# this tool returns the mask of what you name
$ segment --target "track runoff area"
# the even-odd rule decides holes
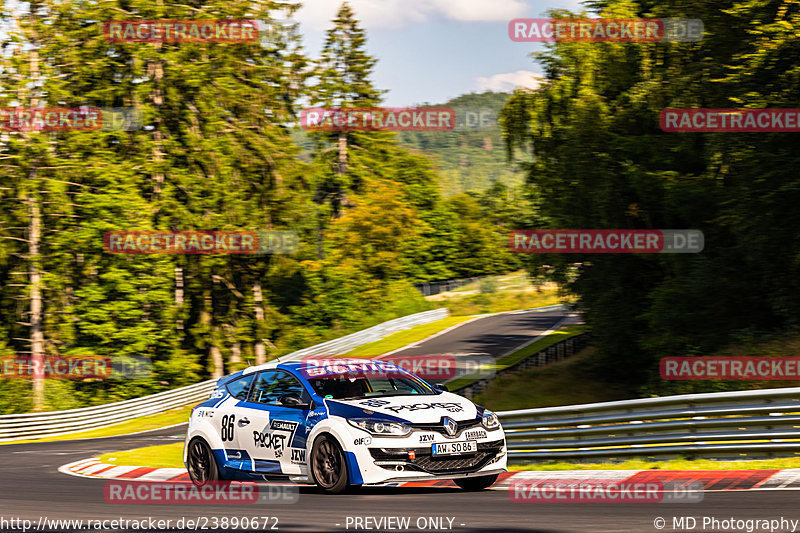
[[[800,470],[686,471],[615,471],[509,472],[487,491],[465,492],[446,481],[394,483],[336,496],[323,495],[313,488],[284,483],[241,484],[239,499],[226,498],[221,491],[192,492],[184,469],[164,469],[104,464],[92,458],[108,452],[182,441],[186,433],[186,425],[137,435],[90,440],[4,446],[9,460],[0,465],[0,472],[6,482],[0,486],[0,525],[1,530],[30,531],[43,524],[59,530],[84,530],[97,526],[106,531],[180,529],[187,530],[406,531],[796,531],[798,516],[789,516],[796,489],[800,487]],[[406,350],[407,354],[426,352],[442,341],[472,348],[481,332],[487,339],[520,318],[541,320],[544,313],[508,314],[477,320]],[[549,311],[550,320],[538,323],[540,328],[552,327],[552,321],[563,320],[562,312]],[[59,468],[65,459],[76,459]]]

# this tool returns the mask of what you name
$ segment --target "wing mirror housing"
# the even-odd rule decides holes
[[[278,402],[281,406],[293,408],[306,409],[311,409],[313,405],[309,402],[304,402],[300,395],[296,393],[288,393],[279,397]]]

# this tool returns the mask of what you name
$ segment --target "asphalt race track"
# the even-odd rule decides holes
[[[567,317],[567,312],[559,309],[545,311],[515,312],[492,315],[466,323],[447,332],[391,354],[395,356],[411,356],[445,354],[465,354],[484,353],[497,358],[545,333]]]
[[[654,519],[664,516],[670,524],[673,516],[695,516],[715,516],[721,520],[732,517],[747,519],[800,518],[797,491],[752,491],[707,493],[701,503],[678,505],[640,503],[634,504],[517,503],[510,501],[507,490],[492,490],[479,493],[466,493],[454,488],[374,488],[337,496],[322,495],[312,488],[302,488],[299,501],[291,505],[117,505],[105,503],[103,492],[105,480],[74,477],[58,473],[56,468],[65,463],[107,452],[183,440],[184,426],[132,436],[78,441],[2,446],[3,461],[1,467],[0,516],[27,519],[36,524],[41,516],[53,519],[167,519],[210,517],[276,516],[279,531],[345,531],[346,517],[410,516],[413,524],[419,517],[453,517],[453,531],[516,532],[655,532]],[[447,531],[442,529],[412,529],[403,531]],[[668,527],[661,531],[677,531]]]
[[[331,496],[321,494],[312,488],[301,488],[299,501],[289,505],[123,505],[106,503],[103,492],[107,480],[74,477],[56,471],[61,465],[108,452],[182,441],[185,433],[185,425],[136,435],[87,440],[0,446],[0,519],[30,519],[35,526],[41,518],[98,520],[131,519],[177,520],[181,518],[216,517],[276,517],[279,531],[372,531],[597,532],[635,532],[680,531],[672,528],[672,517],[693,516],[698,520],[695,531],[735,531],[701,528],[702,516],[712,516],[720,519],[800,519],[798,492],[790,491],[709,492],[700,503],[682,505],[651,503],[516,503],[510,500],[508,490],[491,490],[473,494],[449,487],[396,488],[388,487],[362,489],[350,494]],[[478,320],[413,348],[427,354],[445,347],[487,352],[497,355],[529,340],[540,330],[545,331],[563,318],[562,312],[507,314]],[[347,517],[390,517],[411,517],[410,529],[346,529]],[[444,528],[416,528],[416,520],[442,516]],[[660,530],[653,526],[658,517],[666,519],[667,526]],[[19,528],[0,525],[2,531],[23,531]],[[515,340],[502,341],[508,332]]]

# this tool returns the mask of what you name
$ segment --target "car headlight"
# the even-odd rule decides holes
[[[409,425],[402,423],[384,421],[369,419],[348,419],[348,423],[358,428],[368,432],[374,435],[383,436],[406,436],[412,431]]]
[[[482,417],[482,425],[487,429],[496,429],[500,427],[500,423],[498,418],[496,414],[486,409]]]

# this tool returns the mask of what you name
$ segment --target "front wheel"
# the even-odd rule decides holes
[[[187,457],[187,468],[191,481],[198,487],[206,485],[213,482],[219,481],[221,477],[215,460],[212,451],[204,440],[200,438],[196,438],[190,441]]]
[[[461,488],[468,491],[480,491],[486,489],[496,482],[499,476],[498,474],[484,476],[454,479],[453,481]]]
[[[330,494],[338,494],[346,490],[349,484],[346,463],[344,453],[336,440],[328,435],[323,435],[316,440],[312,448],[310,465],[313,479],[323,492]]]

